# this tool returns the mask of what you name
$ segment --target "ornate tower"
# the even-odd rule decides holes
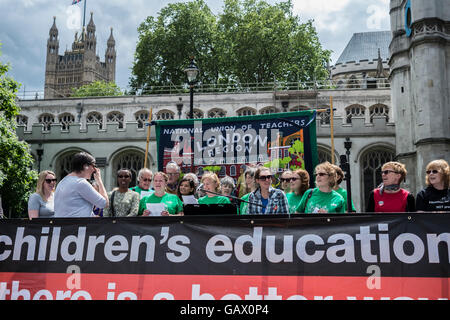
[[[93,12],[87,26],[82,31],[80,36],[76,32],[71,51],[66,50],[62,56],[58,54],[59,45],[58,36],[58,31],[55,23],[56,17],[49,32],[50,36],[47,45],[47,55],[45,79],[45,88],[44,99],[67,97],[72,95],[73,89],[96,81],[115,82],[116,60],[115,41],[111,30],[111,34],[107,42],[107,49],[105,55],[105,62],[101,62],[96,53],[97,40],[96,35],[96,27],[93,20]]]
[[[46,66],[45,77],[44,98],[46,99],[54,96],[56,88],[57,80],[57,67],[59,47],[58,32],[56,25],[56,17],[53,17],[53,24],[49,32],[49,38],[47,42]]]
[[[110,82],[115,82],[115,77],[116,59],[115,40],[113,36],[113,28],[111,28],[111,33],[109,38],[107,42],[107,47],[105,55],[105,60],[107,72],[107,78],[108,78]]]
[[[90,83],[96,81],[96,65],[97,61],[96,52],[96,47],[97,41],[95,33],[96,29],[93,19],[93,12],[91,12],[90,20],[88,24],[84,33],[84,50],[83,71],[82,80],[83,84]]]
[[[417,192],[424,186],[425,167],[430,160],[443,159],[450,160],[450,7],[446,1],[411,0],[390,0],[391,29],[393,37],[390,47],[390,76],[392,105],[395,111],[397,160],[406,164],[409,173],[406,184],[410,191]]]

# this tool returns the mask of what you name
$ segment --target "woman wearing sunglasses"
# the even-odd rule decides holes
[[[93,216],[93,207],[104,208],[109,205],[108,195],[102,181],[100,169],[96,167],[95,158],[91,155],[85,152],[81,152],[74,155],[72,159],[72,172],[62,179],[57,186],[55,193],[55,217],[63,217],[76,218],[89,217]],[[98,184],[99,190],[98,193],[88,181],[93,175],[95,182]]]
[[[450,212],[450,191],[449,187],[450,183],[450,169],[449,164],[443,159],[431,161],[426,168],[426,176],[425,180],[427,187],[418,193],[416,199],[416,208],[418,212]]]
[[[137,216],[139,208],[140,199],[140,195],[136,192],[129,189],[129,186],[131,182],[131,171],[123,168],[117,172],[117,183],[119,187],[108,193],[108,197],[110,201],[109,207],[104,210],[103,217],[130,217]]]
[[[382,184],[371,192],[369,196],[368,203],[366,207],[366,212],[389,212],[393,213],[402,212],[415,212],[415,200],[413,195],[405,189],[400,188],[401,181],[404,181],[407,173],[405,165],[398,162],[388,162],[383,165],[381,169],[382,179]]]
[[[325,162],[316,166],[315,171],[315,180],[316,188],[306,191],[301,200],[296,210],[297,213],[345,213],[345,202],[342,196],[332,189],[336,185],[337,177],[336,172],[331,163]]]
[[[266,167],[259,167],[255,173],[256,190],[250,193],[248,200],[249,202],[248,207],[248,214],[288,214],[289,212],[288,202],[284,192],[271,186],[273,176],[271,170]]]
[[[28,215],[30,219],[37,218],[52,218],[54,215],[54,193],[57,180],[54,172],[47,170],[40,172],[38,179],[36,188],[36,192],[31,195],[28,202]]]
[[[310,178],[309,174],[306,170],[302,169],[298,169],[293,171],[290,179],[290,188],[291,192],[286,194],[288,201],[289,205],[290,213],[295,213],[298,206],[304,194],[309,188]]]

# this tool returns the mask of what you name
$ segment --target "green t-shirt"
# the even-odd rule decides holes
[[[347,192],[344,188],[340,187],[338,190],[334,190],[338,193],[343,197],[344,201],[344,211],[347,212]],[[356,212],[354,205],[352,200],[352,211],[355,212]]]
[[[297,208],[296,207],[296,212],[303,213],[345,213],[344,206],[344,200],[340,194],[333,190],[331,192],[327,193],[321,191],[317,188],[309,190],[304,194]],[[308,196],[312,192],[311,198]]]
[[[138,193],[139,193],[140,197],[140,199],[144,198],[144,197],[149,195],[155,192],[151,188],[150,190],[146,190],[142,189],[138,186],[137,186],[129,188],[129,189]]]
[[[216,196],[212,197],[204,196],[205,197],[201,197],[198,201],[199,204],[229,204],[231,203],[228,197],[222,196]]]
[[[301,200],[303,195],[297,195],[293,192],[291,192],[286,194],[286,197],[288,201],[289,208],[289,212],[290,214],[294,214],[296,212],[296,208],[297,208]]]
[[[183,205],[182,201],[178,198],[178,196],[172,194],[166,193],[161,197],[156,196],[154,192],[152,195],[146,196],[140,200],[139,208],[139,212],[138,215],[142,215],[143,211],[147,209],[146,206],[147,203],[164,203],[166,207],[166,209],[171,215],[176,214],[183,211]]]
[[[248,214],[248,203],[246,202],[241,201],[240,204],[239,214],[242,215]],[[248,193],[241,197],[242,200],[248,201],[248,199],[250,195],[250,193]]]

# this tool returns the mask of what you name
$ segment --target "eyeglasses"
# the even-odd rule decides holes
[[[428,175],[432,174],[436,174],[440,172],[437,170],[427,170],[426,173]]]
[[[168,173],[166,174],[171,176],[174,175],[179,175],[179,173]]]
[[[91,165],[95,168],[97,168],[96,163],[92,163],[89,165]]]
[[[397,173],[395,171],[391,170],[384,170],[380,172],[382,173],[380,174],[384,175],[388,175],[390,173]]]
[[[118,175],[118,178],[122,179],[126,179],[131,177],[128,175]]]
[[[266,176],[261,176],[257,179],[262,180],[268,180],[272,179],[272,175],[268,175]]]
[[[330,175],[328,173],[320,172],[319,173],[315,173],[316,176],[320,176],[321,177]]]
[[[49,184],[53,182],[57,182],[57,179],[45,179],[45,182]]]
[[[151,182],[152,180],[152,178],[142,178],[138,181],[140,181],[143,182],[141,181],[146,182]]]
[[[280,180],[283,182],[289,182],[299,180],[299,178],[293,177],[291,178],[281,178]]]

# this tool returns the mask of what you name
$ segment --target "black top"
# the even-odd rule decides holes
[[[416,200],[416,210],[421,211],[450,211],[450,189],[438,190],[431,186],[430,186],[425,189],[421,190],[417,195]]]

